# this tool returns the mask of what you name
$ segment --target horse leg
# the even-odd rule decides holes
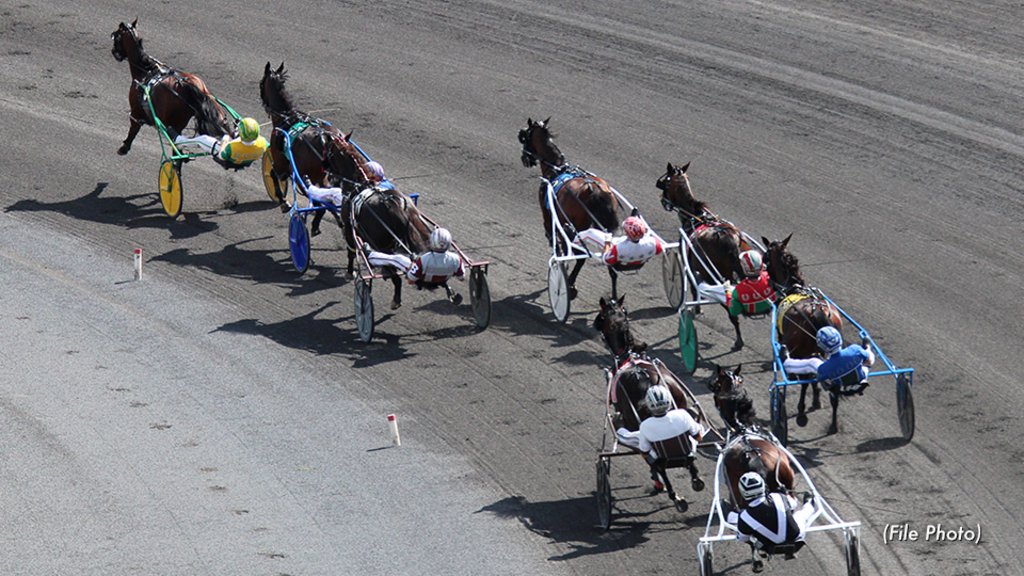
[[[821,390],[818,384],[816,382],[813,387],[811,410],[817,410],[821,408],[820,394]]]
[[[397,272],[393,271],[392,280],[394,287],[394,296],[391,305],[391,310],[397,309],[402,306],[401,299],[402,278]]]
[[[828,430],[828,434],[835,434],[838,432],[837,411],[840,399],[839,394],[834,391],[830,391],[830,400],[832,407],[832,419],[831,424]]]
[[[691,476],[691,487],[696,492],[702,491],[705,487],[705,482],[700,478],[699,471],[695,463],[695,459],[691,458],[688,464],[688,468]]]
[[[133,117],[130,117],[130,126],[128,134],[122,145],[117,151],[118,155],[126,155],[129,151],[133,142],[137,135],[141,127],[141,123],[136,121]]]
[[[612,289],[612,299],[618,301],[617,292],[617,272],[610,266],[607,267],[611,279]]]
[[[761,573],[764,569],[764,562],[755,546],[751,540],[752,567],[752,571],[755,573]]]
[[[736,339],[733,346],[732,350],[736,351],[742,349],[744,345],[744,342],[741,335],[739,317],[729,314],[730,320],[734,328],[736,335]]]
[[[578,275],[585,262],[582,258],[575,261],[574,267],[568,277],[569,293],[570,300],[576,299],[578,292],[575,286],[575,282]]]
[[[806,405],[805,400],[808,384],[801,384],[801,390],[800,397],[797,408],[798,412],[796,420],[798,426],[802,427],[806,426],[808,422],[808,418],[805,411]]]
[[[319,210],[315,212],[311,225],[310,234],[311,237],[315,237],[321,233],[320,224],[324,216],[324,210]]]
[[[355,277],[354,268],[354,263],[356,255],[356,251],[352,248],[350,246],[347,250],[347,266],[345,275],[347,279],[351,280]]]
[[[447,297],[450,302],[454,305],[459,305],[462,301],[462,296],[454,292],[449,286],[446,281],[443,286],[446,292]]]

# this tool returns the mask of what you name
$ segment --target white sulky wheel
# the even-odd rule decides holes
[[[570,307],[570,299],[568,279],[564,264],[556,261],[552,261],[549,266],[549,301],[554,315],[557,320],[564,323],[569,315]]]

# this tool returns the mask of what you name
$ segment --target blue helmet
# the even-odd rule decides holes
[[[825,326],[818,330],[816,337],[817,344],[820,350],[830,355],[835,353],[841,348],[843,340],[839,331],[834,326]]]

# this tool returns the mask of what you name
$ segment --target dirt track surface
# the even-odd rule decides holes
[[[537,204],[537,168],[523,168],[516,133],[529,119],[550,119],[566,158],[606,178],[670,239],[676,222],[661,209],[654,183],[668,163],[688,163],[695,195],[757,238],[793,235],[807,280],[823,289],[874,335],[891,359],[914,369],[918,433],[909,445],[899,440],[894,391],[880,379],[864,397],[843,403],[839,435],[826,436],[827,416],[816,411],[803,429],[791,421],[791,447],[843,517],[862,521],[864,574],[1013,574],[1021,562],[1021,7],[992,2],[173,2],[126,13],[121,3],[28,1],[0,8],[0,199],[4,258],[19,270],[44,270],[57,286],[107,303],[132,290],[129,333],[154,331],[174,344],[188,375],[177,374],[169,361],[134,362],[140,378],[156,382],[139,426],[154,433],[176,416],[181,445],[223,434],[206,459],[228,462],[268,452],[261,466],[222,468],[262,499],[288,497],[272,516],[277,533],[294,536],[274,541],[259,526],[225,526],[224,548],[197,544],[221,517],[182,495],[189,483],[157,480],[159,457],[127,457],[147,444],[103,423],[122,421],[94,367],[55,361],[51,369],[17,347],[51,332],[53,355],[93,342],[88,329],[108,334],[99,340],[125,350],[122,333],[70,305],[64,327],[59,316],[22,333],[9,327],[46,317],[7,307],[4,312],[2,412],[11,499],[60,518],[72,501],[93,503],[73,513],[84,528],[62,532],[47,522],[5,519],[5,541],[21,554],[9,573],[83,573],[92,551],[124,542],[103,533],[120,524],[119,507],[163,506],[164,514],[129,513],[131,526],[157,524],[152,536],[138,536],[139,550],[152,550],[165,534],[173,549],[188,549],[192,573],[321,574],[347,562],[371,573],[378,553],[397,563],[387,573],[469,573],[481,560],[477,540],[444,537],[437,525],[461,524],[452,491],[473,485],[466,525],[478,522],[513,540],[502,550],[502,568],[574,574],[697,573],[696,540],[703,531],[710,493],[691,495],[691,512],[678,515],[663,498],[650,498],[639,461],[617,460],[611,470],[617,501],[613,530],[597,530],[593,503],[595,449],[601,444],[604,367],[610,360],[590,324],[608,290],[607,274],[589,264],[580,276],[580,296],[566,325],[552,320],[546,293],[546,249]],[[386,311],[391,287],[376,283],[377,337],[360,344],[352,313],[352,286],[344,277],[341,234],[331,226],[313,240],[313,266],[303,277],[293,272],[287,250],[287,219],[267,199],[257,168],[228,173],[207,160],[184,166],[185,214],[175,222],[163,215],[155,193],[160,149],[153,129],[144,129],[126,158],[114,154],[127,131],[128,67],[111,58],[109,32],[136,17],[149,54],[179,69],[199,74],[223,101],[265,122],[256,89],[265,63],[286,63],[289,89],[303,108],[353,133],[406,192],[419,192],[424,212],[450,229],[466,252],[491,262],[492,324],[485,332],[474,328],[468,306],[453,309],[435,294],[408,291],[399,311]],[[308,467],[287,454],[316,455],[333,479],[368,462],[373,442],[332,436],[346,407],[399,412],[418,463],[394,470],[408,484],[421,484],[411,524],[399,534],[339,528],[368,521],[381,500],[353,497],[360,479],[312,482],[295,473]],[[740,365],[766,419],[770,371],[767,321],[745,321],[742,352],[729,352],[732,334],[724,312],[709,308],[698,320],[702,358],[691,387],[710,406],[704,381],[716,364]],[[652,345],[652,353],[679,370],[675,312],[666,305],[658,263],[620,279],[636,333]],[[23,450],[57,473],[51,488],[25,495],[32,482],[17,446],[52,446],[55,414],[93,424],[90,434],[52,449]],[[842,549],[837,538],[816,537],[798,560],[768,567],[772,573],[844,574]],[[131,563],[106,550],[104,573],[173,573],[174,558],[135,551]],[[981,527],[981,543],[923,541],[924,530]],[[46,398],[34,391],[54,372],[67,388],[88,369],[95,385]],[[741,547],[716,546],[716,569],[730,574],[748,573]],[[908,523],[923,536],[918,542],[882,543],[886,525]],[[462,552],[449,563],[430,556],[417,564],[414,553],[441,541]],[[146,260],[144,286],[117,283],[130,278],[131,249],[142,247]],[[135,474],[95,471],[95,459],[119,453]],[[404,563],[379,550],[381,537],[409,543]],[[232,401],[258,391],[276,420]],[[460,478],[433,491],[423,475],[448,469]],[[174,473],[214,474],[211,465],[182,458]],[[32,291],[31,274],[4,275],[6,288]],[[105,281],[94,269],[124,259],[123,277]],[[37,255],[49,237],[60,238],[64,258]],[[180,379],[210,388],[182,403]],[[60,307],[52,285],[37,288],[41,303]],[[208,420],[186,418],[184,405],[200,405]],[[224,556],[223,548],[253,549],[252,555]],[[408,501],[385,488],[379,499]],[[94,464],[62,467],[61,458]]]

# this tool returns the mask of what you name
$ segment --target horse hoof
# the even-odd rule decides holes
[[[822,409],[821,408],[821,404],[820,400],[814,400],[813,402],[812,400],[811,411]]]
[[[310,230],[310,236],[313,237],[318,236],[321,232],[320,228],[315,228]]]
[[[574,286],[570,286],[572,287],[569,287],[568,293],[570,301],[575,300],[578,294],[577,290]]]
[[[117,154],[121,156],[123,156],[127,154],[129,150],[129,149],[123,146],[117,150]]]
[[[347,280],[352,280],[356,277],[353,271],[346,271],[344,275]]]
[[[456,306],[458,306],[463,300],[463,298],[461,294],[456,294],[450,298],[451,303]]]
[[[401,307],[402,306],[401,302],[395,301],[393,301],[390,306],[390,310],[395,310]]]
[[[685,513],[688,509],[688,503],[686,499],[681,497],[674,497],[674,504],[677,511],[681,513]]]
[[[828,429],[828,434],[830,435],[837,434],[838,432],[838,427],[836,424],[832,424]]]
[[[798,414],[796,418],[796,422],[799,427],[804,427],[807,425],[808,421],[808,417],[804,414]]]
[[[691,485],[693,490],[696,492],[704,491],[703,490],[705,487],[705,483],[700,477],[691,479]]]
[[[744,346],[744,342],[742,341],[736,341],[732,347],[732,351],[736,351],[741,350]]]

